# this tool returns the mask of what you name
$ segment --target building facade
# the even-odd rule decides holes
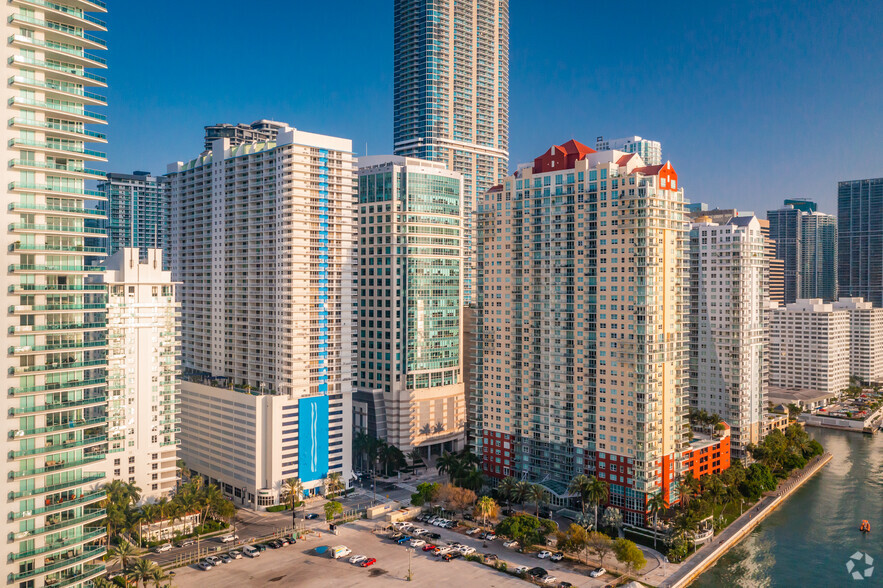
[[[879,307],[883,307],[883,178],[838,182],[838,261],[839,295],[846,297],[861,297]]]
[[[170,220],[170,195],[168,178],[161,176],[154,176],[147,172],[136,171],[132,174],[108,173],[105,181],[99,183],[98,187],[105,197],[99,204],[99,208],[107,218],[104,222],[107,239],[108,254],[112,255],[123,248],[138,248],[141,260],[147,260],[148,249],[163,249],[164,259],[168,270]]]
[[[801,238],[801,222],[802,212],[792,206],[787,206],[782,209],[767,211],[767,219],[769,223],[770,238],[776,243],[776,257],[782,262],[784,277],[784,303],[793,303],[800,296],[800,272],[802,255]]]
[[[597,137],[595,149],[599,151],[610,150],[616,150],[628,153],[635,153],[641,156],[646,165],[659,165],[663,163],[661,142],[648,140],[638,136],[629,137],[614,139],[606,139],[603,137]]]
[[[801,260],[800,297],[805,299],[818,298],[828,301],[836,301],[838,296],[837,261],[837,220],[835,216],[817,212],[801,214]]]
[[[394,156],[359,157],[359,271],[358,374],[354,402],[357,412],[367,415],[366,431],[407,452],[415,447],[439,454],[443,450],[459,450],[464,446],[466,416],[463,365],[463,307],[462,303],[463,231],[463,200],[462,175],[448,170],[444,163]]]
[[[283,123],[265,119],[261,119],[250,124],[236,124],[222,123],[204,127],[205,133],[205,151],[211,150],[215,140],[225,138],[229,140],[231,148],[247,143],[275,141],[279,131],[289,126]]]
[[[776,256],[776,242],[770,237],[770,222],[765,219],[758,219],[759,224],[764,238],[767,265],[766,292],[768,300],[781,304],[785,304],[784,261]]]
[[[240,390],[243,405],[255,402],[251,394],[281,398],[264,400],[274,419],[281,419],[282,429],[260,429],[277,436],[261,441],[278,445],[284,460],[278,475],[300,477],[307,492],[316,492],[329,472],[339,472],[347,482],[350,476],[354,327],[355,172],[350,141],[286,128],[278,132],[276,141],[231,145],[228,139],[215,140],[210,151],[189,162],[169,165],[172,196],[172,267],[182,305],[182,363],[185,374],[218,393],[218,401],[193,409],[192,386],[182,385],[181,455],[190,469],[220,483],[226,494],[236,500],[235,489],[245,487],[221,462],[254,458],[254,454],[218,454],[200,433],[203,421],[214,422],[230,418],[229,404],[222,400],[225,389]],[[254,496],[276,492],[281,479],[256,478]],[[306,430],[311,443],[297,443]],[[321,436],[328,446],[317,444]]]
[[[811,390],[830,393],[837,393],[849,386],[850,366],[850,326],[849,313],[845,310],[834,309],[833,305],[818,299],[808,299],[771,309],[768,316],[769,326],[770,386],[792,390]]]
[[[177,485],[177,434],[179,430],[179,343],[177,339],[177,320],[179,304],[175,300],[175,288],[169,271],[163,271],[163,253],[161,249],[149,249],[145,263],[140,263],[140,250],[124,247],[107,260],[108,310],[109,347],[108,352],[108,457],[106,465],[108,478],[124,480],[141,488],[142,501],[153,502],[163,497],[169,498]]]
[[[730,445],[735,459],[747,459],[747,445],[760,443],[762,436],[764,415],[766,411],[765,378],[766,367],[764,316],[767,270],[765,241],[758,219],[750,217],[731,217],[727,224],[720,225],[700,216],[692,225],[691,235],[690,389],[691,406],[719,416],[730,426]]]
[[[106,554],[104,517],[106,440],[106,287],[101,281],[103,268],[89,260],[105,255],[104,243],[88,245],[87,237],[101,237],[103,231],[87,226],[103,217],[95,208],[103,194],[86,188],[85,181],[105,178],[105,172],[92,169],[93,163],[107,161],[104,153],[90,149],[90,143],[106,143],[106,136],[91,127],[106,124],[106,116],[96,111],[107,105],[105,97],[91,90],[106,86],[106,79],[91,70],[105,68],[105,60],[95,53],[106,49],[106,42],[94,33],[107,31],[105,23],[91,14],[105,12],[103,3],[77,0],[58,0],[54,2],[8,2],[2,8],[7,33],[6,74],[7,84],[5,140],[8,164],[4,172],[7,277],[3,287],[9,309],[5,328],[9,349],[3,371],[6,375],[4,413],[8,416],[3,447],[7,462],[3,491],[7,504],[0,524],[5,546],[2,567],[8,585],[20,588],[39,586],[86,586],[106,569],[100,559]]]
[[[473,240],[472,217],[477,198],[508,174],[509,106],[509,0],[475,0],[469,3],[450,0],[396,0],[394,4],[394,153],[398,155],[445,163],[449,169],[463,174],[465,239],[463,303],[468,304],[472,297]]]
[[[850,335],[850,375],[858,378],[865,383],[883,383],[883,308],[876,307],[860,298],[841,298],[832,305],[835,310],[844,310],[849,313]]]
[[[709,434],[693,430],[691,442],[684,454],[684,462],[686,471],[691,472],[695,479],[699,480],[704,476],[718,474],[729,468],[733,452],[731,447],[732,439],[731,432],[728,424],[724,422],[722,431]]]
[[[484,471],[491,477],[515,476],[545,485],[553,502],[567,499],[566,484],[577,474],[596,474],[610,485],[610,503],[622,510],[627,523],[644,524],[648,497],[662,491],[671,502],[678,501],[677,481],[683,474],[682,452],[686,449],[687,379],[688,244],[683,195],[672,165],[645,166],[639,155],[613,151],[597,152],[575,141],[554,147],[487,193],[479,211],[477,355],[470,410],[475,417],[471,434]]]

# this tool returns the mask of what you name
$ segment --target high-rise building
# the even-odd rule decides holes
[[[813,201],[805,199],[784,199],[784,205],[787,206],[791,205],[796,209],[807,213],[811,213],[816,212],[817,208],[817,203]]]
[[[811,390],[832,393],[836,393],[849,386],[850,366],[850,315],[845,309],[835,309],[831,303],[825,303],[820,299],[801,300],[783,307],[773,308],[768,312],[769,328],[770,386],[792,390]]]
[[[609,139],[599,136],[596,140],[596,150],[616,150],[628,153],[635,153],[641,156],[646,165],[659,165],[663,163],[661,142],[644,139],[639,136],[634,136],[615,139]]]
[[[553,504],[565,504],[567,483],[577,474],[594,474],[609,484],[610,504],[622,509],[626,523],[644,524],[649,496],[661,492],[672,502],[678,502],[677,479],[683,474],[688,404],[688,239],[683,194],[671,163],[647,167],[639,155],[613,151],[598,152],[575,141],[555,146],[487,193],[479,210],[477,371],[470,401],[473,416],[471,436],[485,472],[492,477],[515,476],[544,485]]]
[[[108,354],[108,458],[105,463],[108,478],[124,480],[140,487],[143,501],[153,502],[172,493],[177,486],[177,437],[179,418],[179,346],[176,323],[179,305],[175,299],[175,288],[169,271],[163,271],[163,250],[149,248],[145,262],[141,262],[140,250],[133,248],[122,248],[107,260],[109,350]]]
[[[769,220],[763,219],[757,219],[764,237],[767,266],[768,269],[766,283],[767,284],[766,291],[768,300],[782,304],[784,304],[785,296],[784,265],[784,261],[776,256],[776,242],[770,237],[770,224]]]
[[[222,123],[204,127],[205,133],[205,150],[211,150],[214,141],[218,139],[227,138],[234,147],[246,143],[275,141],[279,131],[288,126],[287,124],[265,119],[261,119],[248,125],[243,123],[237,124]]]
[[[784,298],[786,303],[791,303],[797,300],[800,294],[801,242],[801,222],[802,212],[792,206],[787,206],[781,209],[767,211],[767,217],[770,227],[770,238],[776,243],[776,257],[782,261],[784,273]]]
[[[359,284],[359,360],[354,401],[356,412],[366,415],[364,422],[355,425],[405,451],[415,448],[439,454],[444,450],[455,451],[464,447],[466,413],[464,391],[463,354],[462,256],[463,206],[462,175],[448,170],[444,163],[394,156],[359,157]]]
[[[182,305],[182,345],[183,369],[180,453],[191,470],[218,484],[237,503],[264,507],[280,500],[282,478],[299,477],[308,493],[320,492],[328,472],[338,472],[348,482],[350,471],[354,321],[355,173],[350,140],[283,128],[274,142],[246,143],[232,147],[228,138],[215,140],[211,150],[188,162],[169,165],[172,196],[172,271]],[[244,444],[227,429],[239,415],[255,419],[256,402],[270,411],[256,420],[252,442]],[[241,407],[229,398],[238,391]],[[260,399],[264,396],[279,396],[279,400]]]
[[[0,527],[4,539],[3,574],[9,586],[90,586],[91,580],[104,572],[106,528],[100,502],[105,498],[106,420],[106,286],[100,281],[103,269],[86,258],[105,255],[105,246],[86,245],[86,237],[103,235],[101,230],[89,228],[86,222],[103,218],[95,207],[102,194],[85,188],[85,181],[103,179],[106,173],[89,168],[96,161],[106,161],[105,154],[89,148],[89,143],[106,142],[106,136],[87,127],[107,121],[94,107],[105,107],[107,98],[92,91],[96,87],[106,87],[106,79],[89,70],[105,68],[105,60],[94,52],[106,49],[106,42],[93,33],[107,30],[105,23],[88,12],[105,12],[104,4],[95,0],[4,2],[8,38],[6,58],[6,136],[8,166],[5,175],[7,277],[3,287],[9,309],[5,329],[8,334],[4,412],[7,416],[4,452],[8,459],[3,490],[7,503]]]
[[[123,248],[137,248],[142,261],[147,260],[148,249],[162,249],[164,253],[164,261],[168,267],[170,219],[170,207],[168,178],[161,176],[153,176],[148,172],[136,171],[132,174],[108,173],[105,181],[99,183],[98,187],[105,197],[99,204],[99,208],[107,218],[105,222],[108,254],[112,255]]]
[[[764,320],[767,266],[765,241],[758,218],[748,216],[731,218],[726,224],[720,225],[702,217],[694,221],[691,232],[690,393],[692,406],[709,414],[718,414],[730,427],[730,448],[735,459],[748,458],[747,445],[761,441],[766,407],[764,373],[765,369]]]
[[[876,307],[860,298],[841,298],[832,304],[835,310],[845,310],[849,313],[850,335],[850,375],[858,378],[865,383],[878,383],[883,382],[883,308]]]
[[[837,259],[837,220],[835,216],[817,212],[801,214],[801,259],[800,298],[808,299],[819,298],[828,301],[838,300]]]
[[[879,307],[883,307],[883,178],[838,182],[838,261],[839,295],[846,297],[861,297]]]
[[[396,0],[394,4],[394,153],[399,155],[446,163],[449,169],[463,174],[464,199],[464,270],[463,305],[471,301],[473,289],[473,211],[478,197],[508,174],[509,106],[509,0],[475,0],[468,2],[449,0]]]

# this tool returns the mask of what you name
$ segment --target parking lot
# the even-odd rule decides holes
[[[176,569],[175,585],[184,588],[201,586],[210,581],[212,588],[256,586],[295,586],[316,587],[375,586],[407,581],[410,551],[404,546],[395,544],[384,535],[372,533],[381,523],[363,520],[342,527],[338,536],[325,533],[283,548],[264,551],[258,559],[243,558],[204,572],[193,566]],[[444,586],[448,588],[464,588],[468,586],[497,587],[526,587],[531,585],[518,578],[461,558],[447,563],[419,549],[410,553],[410,564],[414,586]],[[573,565],[566,562],[557,563],[537,559],[535,554],[521,554],[503,547],[499,539],[482,546],[482,542],[457,532],[433,527],[442,537],[439,542],[456,541],[476,548],[478,553],[494,553],[513,568],[520,565],[544,567],[558,579],[580,587],[600,587],[605,583],[572,570]],[[365,569],[348,562],[349,557],[334,561],[328,554],[316,555],[315,547],[323,545],[332,546],[341,544],[348,546],[354,554],[361,554],[378,559],[377,563]]]

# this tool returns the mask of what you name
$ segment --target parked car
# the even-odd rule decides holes
[[[205,562],[206,561],[210,563],[214,566],[218,566],[221,562],[221,560],[216,556],[209,556],[205,558]]]
[[[598,567],[589,573],[590,577],[596,578],[601,576],[605,574],[606,570],[602,567]]]
[[[481,532],[481,530],[479,527],[475,527],[475,528],[470,529],[466,534],[471,536]]]
[[[559,551],[552,554],[550,558],[551,560],[556,562],[561,561],[564,557],[564,553]]]
[[[244,555],[250,558],[255,558],[259,556],[261,551],[255,546],[244,546],[242,550]]]
[[[364,561],[368,559],[367,556],[363,555],[353,555],[349,560],[350,563],[355,564],[359,564]]]
[[[242,557],[242,552],[237,550],[232,550],[234,551],[230,551],[227,555],[233,559],[241,559]]]
[[[423,545],[422,549],[424,552],[427,551],[432,551],[436,549],[437,547],[436,545],[427,543],[428,544]]]
[[[376,559],[374,558],[369,558],[359,564],[362,567],[368,567],[376,563]]]
[[[469,513],[465,513],[463,516],[463,519],[469,521],[474,521],[474,517],[473,515]]]
[[[495,540],[496,536],[495,533],[491,532],[490,532],[486,534],[485,539],[486,540],[491,541]]]
[[[464,556],[473,554],[476,551],[474,547],[468,546],[462,546],[459,548],[459,552]]]
[[[541,581],[545,584],[554,584],[558,581],[557,578],[551,575],[546,575],[548,576],[543,577]]]
[[[319,517],[320,516],[316,513],[308,513],[305,517],[305,519],[309,520],[318,519]]]
[[[265,544],[257,544],[253,546],[256,549],[260,552],[263,552],[267,550],[267,545]]]
[[[516,568],[515,567],[514,572],[516,575],[520,575],[528,572],[529,568],[526,566],[520,566]]]
[[[436,557],[442,556],[452,551],[454,549],[450,547],[437,547],[436,549],[432,551],[433,555],[438,556]]]
[[[404,535],[395,542],[401,545],[411,540],[413,538],[412,537],[408,535]]]
[[[218,557],[222,563],[227,564],[232,562],[233,560],[234,559],[227,554],[220,554]]]
[[[173,549],[173,545],[170,543],[165,543],[154,548],[154,552],[157,553],[163,553],[169,551]]]
[[[549,558],[553,555],[550,551],[545,550],[541,551],[537,554],[537,557],[541,559],[545,559]]]
[[[398,533],[393,533],[390,537],[391,540],[396,541],[402,537],[404,536],[404,534],[400,532],[396,532]]]
[[[410,542],[410,546],[414,548],[421,547],[427,543],[424,540],[420,539],[412,539]]]
[[[434,540],[440,539],[441,536],[437,533],[427,533],[425,536],[427,539]]]
[[[233,542],[239,539],[238,535],[234,534],[228,534],[223,536],[219,539],[221,543],[226,543]]]
[[[564,581],[563,581],[558,584],[558,588],[573,588],[573,586],[571,583]]]
[[[529,575],[535,578],[540,578],[544,577],[549,574],[546,570],[540,567],[535,567],[527,571]]]
[[[454,550],[441,557],[445,561],[450,561],[457,558],[461,557],[463,555],[458,551]]]
[[[180,541],[175,545],[179,548],[182,548],[197,544],[196,543],[196,541],[192,539],[186,539],[181,541]]]
[[[281,543],[277,540],[272,540],[267,543],[267,544],[269,548],[276,549],[282,547]]]
[[[197,567],[201,570],[205,571],[209,570],[213,568],[212,564],[204,560],[199,562],[198,561]]]
[[[510,540],[503,543],[504,547],[509,548],[513,548],[518,546],[518,542],[514,540]]]

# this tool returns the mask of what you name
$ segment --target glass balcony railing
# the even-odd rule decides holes
[[[9,452],[10,459],[40,455],[47,453],[52,453],[85,446],[92,445],[106,441],[107,435],[94,435],[78,440],[67,441],[56,443],[52,443],[47,440],[47,445],[43,447]]]
[[[42,515],[48,513],[69,509],[79,505],[87,504],[91,504],[106,498],[106,491],[102,489],[98,491],[94,491],[79,497],[75,497],[68,500],[61,500],[54,502],[46,500],[47,506],[30,510],[16,512],[11,514],[11,520],[17,520]],[[71,538],[68,542],[69,545],[75,542],[77,538]]]
[[[49,122],[20,118],[12,118],[8,120],[10,125],[16,124],[21,125],[61,131],[68,133],[83,135],[87,137],[93,138],[101,140],[106,140],[106,135],[101,133],[85,129],[75,125]]]
[[[27,223],[12,223],[8,226],[10,231],[21,230],[49,231],[56,232],[62,232],[76,234],[89,234],[93,235],[106,236],[105,230],[101,228],[75,227],[68,227]]]
[[[42,108],[55,111],[106,122],[107,118],[106,116],[98,113],[87,111],[81,108],[30,99],[17,96],[8,99],[8,105],[23,105],[38,108]]]
[[[63,410],[93,405],[102,404],[107,401],[107,396],[99,396],[61,403],[49,403],[42,405],[23,408],[9,408],[9,415],[35,414],[42,412]]]
[[[106,546],[85,548],[82,553],[66,558],[60,559],[48,565],[12,575],[14,581],[48,573],[60,569],[62,569],[80,562],[99,558],[106,553]],[[50,585],[55,586],[56,584]]]
[[[41,271],[64,272],[102,272],[106,269],[101,266],[58,265],[30,264],[12,264],[7,268],[11,271]]]
[[[18,0],[24,3],[42,7],[64,13],[89,22],[106,29],[106,23],[103,21],[85,13],[82,10],[60,5],[44,0]],[[95,4],[100,4],[97,2],[92,2]]]
[[[10,23],[15,22],[20,22],[54,30],[69,36],[76,37],[89,42],[106,49],[106,42],[102,39],[93,35],[84,32],[73,27],[66,26],[61,24],[47,21],[20,14],[11,14],[8,20]]]
[[[13,429],[9,431],[9,438],[14,439],[31,436],[58,432],[101,425],[106,423],[106,417],[100,417],[89,419],[75,419],[56,425],[26,429]]]
[[[17,552],[8,554],[12,561],[26,558],[30,558],[43,553],[47,553],[64,549],[68,549],[73,545],[85,543],[106,535],[106,529],[102,528],[80,535],[69,537],[62,543],[55,543],[39,548],[26,551]]]
[[[62,44],[49,41],[43,41],[22,35],[17,34],[9,37],[8,40],[9,43],[18,42],[30,44],[36,46],[42,47],[51,51],[60,52],[65,54],[83,58],[104,65],[107,63],[105,59],[89,54],[82,50],[75,49]]]
[[[77,369],[88,368],[108,365],[106,359],[81,362],[77,362],[65,363],[61,362],[43,365],[27,366],[18,366],[10,368],[13,374],[24,374],[49,371]]]
[[[84,349],[100,347],[106,347],[109,341],[103,340],[96,341],[84,341],[68,342],[46,345],[9,346],[9,351],[10,355],[32,352],[38,352],[55,351],[73,349]]]
[[[75,575],[64,576],[51,583],[49,579],[46,580],[45,588],[66,588],[80,583],[104,573],[106,569],[105,565],[102,564],[98,565],[84,565],[82,572]]]
[[[59,212],[65,212],[104,217],[105,215],[103,211],[96,209],[90,209],[74,206],[56,206],[32,204],[13,203],[9,205],[10,210],[42,211]]]
[[[62,165],[39,161],[18,159],[12,159],[9,163],[10,167],[15,166],[23,166],[36,168],[70,172],[88,175],[95,176],[95,179],[106,179],[107,172],[82,167],[67,165]]]
[[[9,58],[8,62],[11,64],[20,64],[28,66],[40,67],[58,72],[83,78],[94,81],[101,85],[107,85],[106,78],[85,71],[81,68],[66,67],[44,61],[17,55]]]
[[[65,469],[72,468],[82,467],[87,465],[104,459],[104,455],[100,454],[79,460],[73,461],[60,460],[51,462],[53,464],[44,467],[15,471],[10,472],[10,478],[15,479],[55,472]]]
[[[65,382],[57,382],[49,383],[44,385],[27,387],[11,387],[8,392],[10,396],[22,396],[37,393],[61,391],[79,388],[90,387],[104,386],[106,382],[105,378],[97,378],[99,379],[77,380],[72,380]],[[92,328],[103,328],[106,323],[96,323]],[[84,326],[80,325],[81,329]]]
[[[40,488],[15,492],[9,492],[9,500],[16,500],[23,497],[28,497],[61,491],[70,488],[91,483],[106,478],[105,472],[97,472],[81,476],[75,479]]]
[[[12,248],[17,251],[28,251],[53,252],[66,252],[89,253],[100,255],[106,255],[106,248],[100,247],[71,246],[51,245],[30,245],[14,244],[16,245]]]
[[[43,149],[81,154],[99,158],[106,159],[106,153],[82,148],[67,146],[60,144],[23,140],[24,139],[11,139],[9,142],[9,147],[20,146],[31,148]],[[92,191],[92,195],[101,196],[103,197],[103,193]]]
[[[87,304],[62,304],[40,305],[13,305],[9,307],[9,313],[22,312],[64,311],[85,310],[93,310],[97,312],[106,312],[106,305],[103,303],[91,303]]]

